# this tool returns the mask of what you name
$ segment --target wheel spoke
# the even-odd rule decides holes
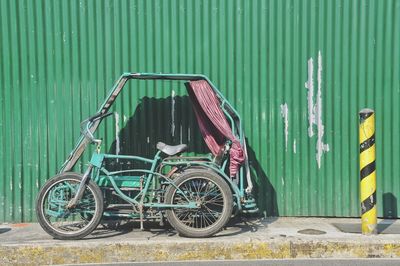
[[[213,219],[215,220],[213,221],[206,215],[204,216],[207,221],[208,221],[208,225],[214,224],[213,223],[217,220]]]
[[[218,201],[216,200],[223,199],[222,195],[219,193],[215,195],[214,195],[209,199],[207,199],[207,202]]]
[[[219,212],[215,211],[211,209],[206,206],[204,206],[205,208],[212,217],[216,220],[218,219],[216,217],[220,216],[222,214]]]
[[[207,192],[207,189],[204,195],[203,195],[201,199],[204,200],[204,198],[205,198],[209,195],[214,191],[217,191],[217,187],[212,187],[210,191],[209,189]],[[208,186],[210,183],[207,184],[207,185]]]

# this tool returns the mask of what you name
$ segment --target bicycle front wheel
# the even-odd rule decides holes
[[[69,202],[76,194],[82,178],[81,174],[73,173],[63,173],[47,181],[40,191],[37,199],[36,208],[36,212],[39,223],[44,230],[55,238],[67,240],[70,239],[80,239],[91,233],[98,225],[102,217],[103,211],[103,199],[101,191],[97,184],[90,180],[86,186],[81,200],[72,208],[66,208]]]

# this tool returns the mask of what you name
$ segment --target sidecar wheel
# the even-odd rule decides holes
[[[231,190],[229,186],[225,180],[214,172],[205,170],[198,170],[185,173],[178,177],[173,183],[177,186],[170,185],[165,194],[165,203],[170,204],[175,204],[184,205],[190,202],[196,202],[197,208],[171,208],[166,211],[166,216],[169,222],[182,236],[198,238],[212,236],[222,229],[231,217],[233,205],[233,198]]]
[[[98,225],[102,217],[104,207],[102,194],[100,188],[91,179],[87,184],[82,198],[74,208],[68,209],[66,207],[70,200],[76,195],[82,177],[79,173],[64,173],[54,177],[47,181],[40,191],[36,203],[36,212],[39,224],[49,234],[55,238],[65,240],[80,239],[91,233]]]

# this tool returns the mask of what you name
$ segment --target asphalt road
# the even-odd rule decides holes
[[[81,265],[90,265],[113,266],[120,265],[147,266],[151,265],[160,266],[207,266],[205,265],[212,266],[216,265],[219,266],[276,266],[318,266],[322,265],[327,266],[347,266],[345,265],[354,266],[389,266],[400,265],[400,259],[380,259],[376,258],[366,259],[330,259],[298,259],[270,260],[244,260],[234,261],[230,260],[218,261],[194,261],[172,262],[160,262],[138,263],[127,263],[105,264],[78,264]]]

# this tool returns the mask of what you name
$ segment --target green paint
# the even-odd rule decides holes
[[[232,1],[112,1],[26,1],[0,1],[0,222],[35,221],[34,203],[38,190],[45,180],[56,174],[79,136],[79,122],[95,112],[117,77],[123,72],[200,73],[210,78],[242,116],[250,154],[252,171],[256,186],[258,206],[269,215],[359,217],[357,114],[364,107],[376,109],[377,185],[378,217],[399,217],[400,165],[400,111],[400,0],[376,1],[292,1],[288,0]],[[193,154],[207,154],[192,112],[185,99],[185,92],[180,83],[131,81],[113,108],[120,116],[121,154],[153,156],[158,140],[172,145],[187,142]],[[308,137],[307,75],[307,61],[312,57],[314,61],[314,98],[317,94],[318,51],[322,55],[322,119],[325,130],[322,140],[329,145],[330,151],[322,155],[320,169],[316,160],[317,137]],[[115,152],[115,122],[110,119],[98,130],[107,153]],[[289,106],[288,151],[285,150],[284,122],[280,113],[280,105],[285,103]],[[90,150],[84,153],[74,170],[80,173],[92,156]],[[175,91],[175,133],[171,132],[172,89]]]

